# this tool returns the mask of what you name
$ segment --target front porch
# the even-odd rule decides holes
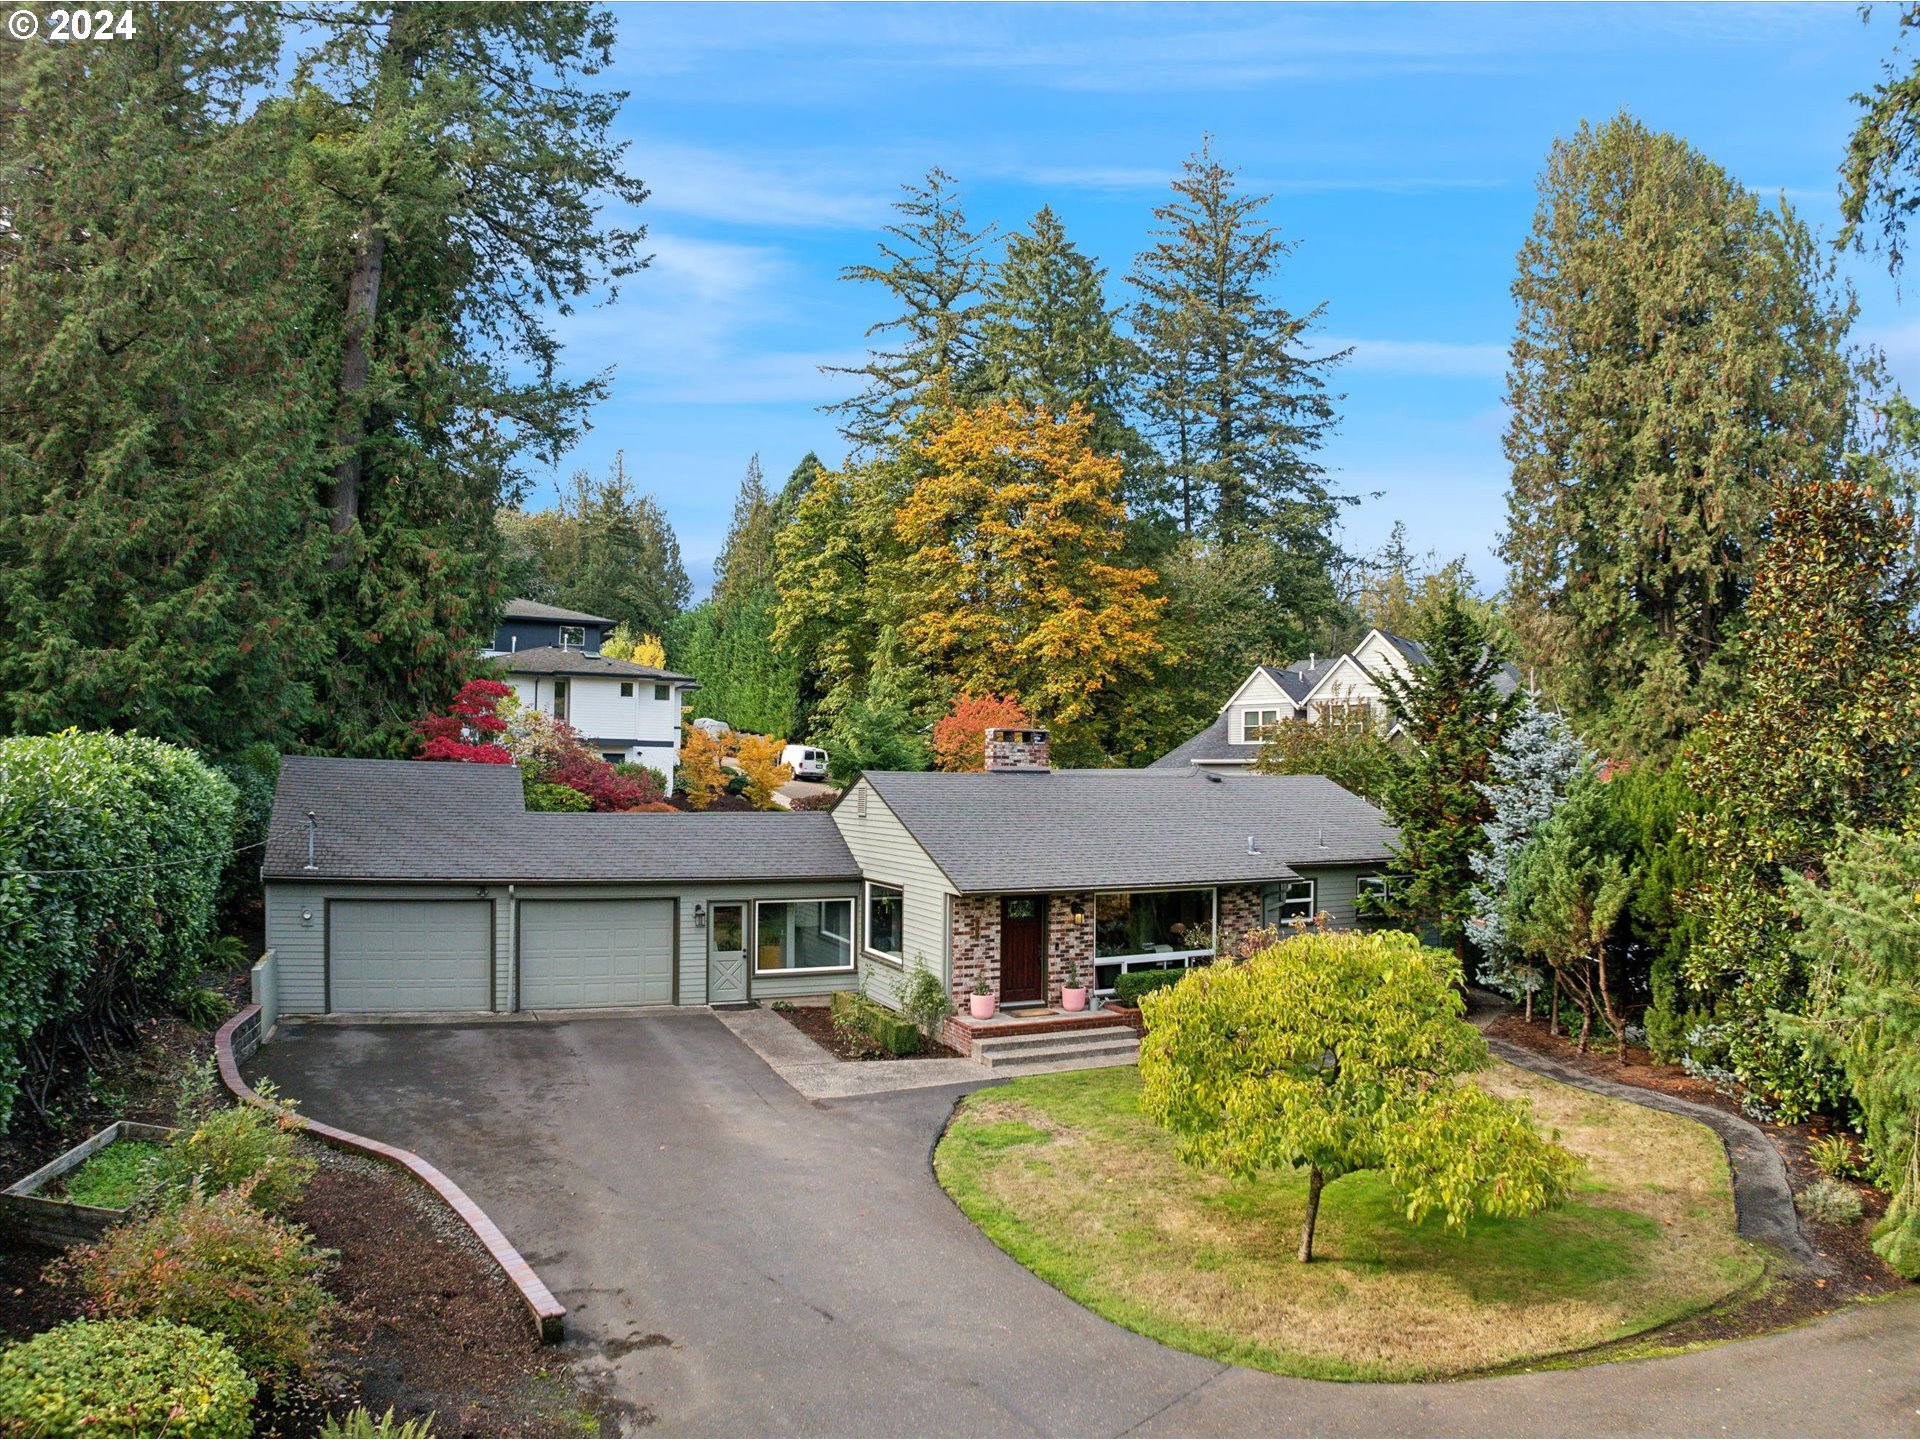
[[[958,1054],[972,1056],[980,1042],[1090,1031],[1131,1028],[1130,1019],[1117,1013],[1097,1009],[1066,1011],[1055,1006],[1040,1006],[998,1011],[989,1019],[974,1019],[965,1008],[965,999],[961,996],[959,1009],[946,1019],[941,1040]]]

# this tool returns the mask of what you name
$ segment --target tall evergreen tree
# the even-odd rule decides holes
[[[678,540],[657,498],[639,491],[625,467],[623,453],[617,451],[612,467],[602,479],[578,470],[552,509],[529,513],[508,510],[499,517],[509,548],[530,558],[524,581],[532,598],[604,616],[643,634],[660,634],[691,598],[691,586],[682,561]]]
[[[1407,922],[1431,925],[1465,963],[1469,955],[1468,923],[1475,914],[1473,857],[1487,844],[1483,828],[1494,813],[1483,787],[1493,776],[1492,762],[1525,701],[1517,690],[1504,694],[1499,680],[1504,662],[1488,630],[1454,594],[1437,607],[1432,622],[1418,637],[1428,659],[1405,677],[1387,671],[1376,677],[1387,705],[1410,745],[1407,760],[1388,784],[1384,808],[1400,833],[1389,871],[1389,910]]]
[[[293,136],[275,107],[247,116],[249,95],[269,81],[279,57],[276,13],[264,6],[140,6],[133,35],[92,44],[11,43],[0,71],[0,154],[6,157],[0,240],[0,659],[0,726],[13,729],[132,728],[215,752],[294,741],[313,714],[312,676],[327,648],[310,609],[323,552],[315,497],[324,480],[325,372],[308,358],[308,336],[329,296],[312,282],[313,249],[285,177]]]
[[[827,372],[862,377],[863,393],[826,408],[842,418],[842,433],[857,446],[872,449],[894,435],[938,393],[961,394],[972,384],[978,361],[978,330],[982,288],[991,267],[985,253],[994,228],[970,229],[952,178],[936,166],[919,183],[903,186],[904,196],[894,206],[898,219],[884,228],[879,263],[856,264],[843,269],[841,278],[881,287],[900,312],[869,326],[868,338],[890,337],[895,349],[875,349],[863,366],[822,368]]]
[[[1713,1019],[1692,1042],[1697,1058],[1726,1065],[1759,1102],[1785,1118],[1800,1117],[1833,1096],[1837,1082],[1816,1046],[1778,1028],[1769,1013],[1800,1013],[1808,995],[1804,955],[1797,954],[1787,876],[1819,877],[1840,829],[1897,828],[1912,821],[1920,785],[1920,567],[1915,564],[1913,510],[1855,475],[1784,486],[1773,510],[1769,543],[1746,612],[1747,683],[1739,704],[1704,721],[1687,756],[1687,776],[1709,807],[1686,822],[1701,851],[1702,881],[1687,899],[1702,930],[1685,964],[1690,1004]]]
[[[1241,193],[1228,169],[1214,157],[1209,138],[1173,182],[1174,198],[1156,209],[1155,244],[1138,257],[1128,279],[1140,294],[1130,315],[1142,356],[1140,411],[1148,433],[1160,448],[1167,500],[1185,535],[1207,530],[1230,542],[1249,532],[1263,532],[1291,547],[1333,553],[1326,532],[1338,506],[1315,454],[1335,423],[1323,376],[1342,356],[1309,356],[1302,342],[1325,306],[1296,315],[1270,293],[1291,246],[1262,214],[1271,197]]]
[[[750,459],[734,508],[725,544],[714,566],[714,597],[723,609],[729,604],[757,594],[773,582],[776,559],[774,549],[778,519],[775,503],[766,490],[758,454]]]
[[[1864,248],[1869,243],[1862,230],[1878,231],[1873,243],[1886,254],[1890,269],[1897,274],[1903,266],[1906,220],[1920,205],[1920,64],[1904,50],[1913,32],[1920,27],[1920,5],[1907,4],[1900,7],[1895,51],[1884,64],[1882,80],[1869,91],[1852,97],[1862,111],[1842,166],[1841,207],[1845,224],[1839,241]]]
[[[1103,270],[1073,244],[1051,206],[1042,206],[1026,232],[1012,235],[987,287],[980,320],[980,388],[988,398],[1015,400],[1059,417],[1078,404],[1095,417],[1090,442],[1099,453],[1118,455],[1137,466],[1144,457],[1144,443],[1124,418],[1132,382],[1132,348],[1119,332],[1119,311],[1106,303]]]
[[[523,493],[527,458],[552,459],[574,438],[604,379],[563,380],[550,318],[641,265],[642,230],[602,223],[603,196],[634,206],[646,189],[625,173],[609,130],[623,96],[590,85],[610,59],[615,29],[602,6],[424,5],[368,0],[309,12],[318,39],[294,72],[295,106],[308,139],[302,153],[311,216],[333,241],[327,264],[336,282],[337,316],[322,337],[338,367],[332,419],[333,472],[322,493],[335,535],[327,625],[341,647],[323,697],[334,743],[372,750],[399,744],[409,720],[452,692],[498,600],[496,508]]]
[[[1855,305],[1834,283],[1830,257],[1785,203],[1770,208],[1685,142],[1624,115],[1552,146],[1513,292],[1519,308],[1508,382],[1509,525],[1501,549],[1510,566],[1509,609],[1522,649],[1581,730],[1613,754],[1668,755],[1705,712],[1732,699],[1740,671],[1732,653],[1775,485],[1831,472],[1846,440],[1857,368],[1844,348]]]

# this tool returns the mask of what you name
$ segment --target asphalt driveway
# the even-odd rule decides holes
[[[1008,1260],[953,1207],[930,1175],[928,1151],[960,1089],[922,1090],[833,1102],[805,1101],[707,1012],[676,1011],[644,1016],[547,1022],[289,1027],[251,1063],[318,1119],[414,1149],[455,1178],[497,1221],[568,1308],[569,1350],[646,1434],[1698,1434],[1920,1434],[1920,1296],[1855,1308],[1803,1330],[1669,1360],[1440,1385],[1357,1386],[1280,1379],[1169,1350],[1098,1319]]]

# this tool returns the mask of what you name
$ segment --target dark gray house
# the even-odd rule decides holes
[[[1126,969],[1202,963],[1246,931],[1266,925],[1357,923],[1356,896],[1379,883],[1394,834],[1377,809],[1321,777],[1273,777],[1178,770],[1051,771],[1043,732],[993,732],[1029,738],[989,745],[989,770],[976,774],[866,773],[829,813],[528,814],[513,767],[288,757],[282,764],[265,859],[266,943],[275,956],[281,1014],[500,1011],[646,1005],[703,1005],[821,994],[858,985],[892,1003],[913,968],[931,969],[962,1007],[978,979],[1010,1009],[1056,1007],[1069,974],[1105,993]]]
[[[614,620],[531,600],[517,599],[508,603],[496,632],[490,654],[512,654],[524,649],[547,647],[563,648],[586,654],[597,654],[604,640],[617,625]]]

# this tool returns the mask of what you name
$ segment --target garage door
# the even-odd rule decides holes
[[[673,1000],[673,903],[665,900],[630,901],[590,900],[582,901],[527,901],[520,904],[520,1008],[543,1009],[671,1004]]]
[[[335,1012],[485,1011],[491,1008],[491,902],[472,900],[336,900],[327,907],[329,1008]]]

